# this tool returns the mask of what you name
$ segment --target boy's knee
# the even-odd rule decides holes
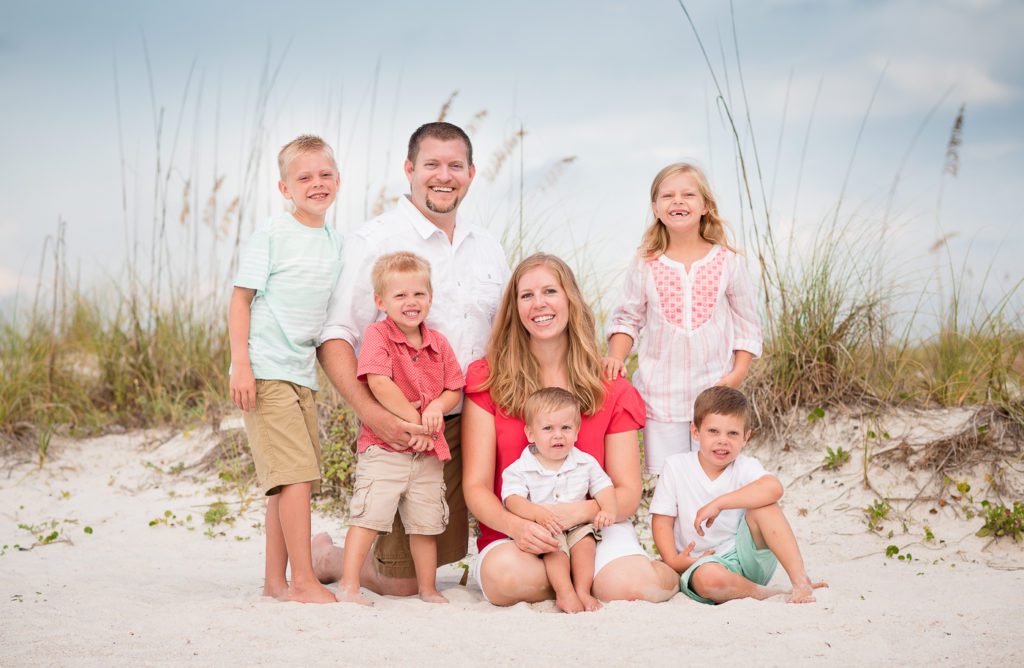
[[[698,567],[690,577],[690,586],[693,591],[705,598],[715,599],[717,594],[729,586],[729,572],[719,564],[709,563]]]

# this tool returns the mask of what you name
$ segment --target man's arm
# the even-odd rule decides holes
[[[784,489],[781,483],[774,475],[764,475],[758,479],[732,492],[719,496],[697,511],[694,522],[694,527],[699,536],[704,536],[704,526],[710,527],[721,511],[732,509],[744,509],[759,508],[777,502],[783,495]]]
[[[394,447],[404,449],[409,447],[413,434],[422,434],[426,431],[419,425],[399,419],[376,401],[366,384],[359,382],[357,378],[357,359],[353,348],[347,341],[340,339],[330,339],[322,343],[317,352],[321,366],[330,381],[341,394],[360,420],[369,426],[376,435]]]

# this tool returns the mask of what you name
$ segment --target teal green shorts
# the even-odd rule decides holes
[[[754,542],[744,516],[741,521],[737,534],[735,547],[723,555],[715,554],[701,557],[680,576],[680,591],[696,601],[707,604],[715,604],[715,602],[699,595],[690,586],[690,581],[696,569],[706,563],[713,562],[721,564],[734,573],[738,574],[751,581],[763,586],[768,584],[778,564],[777,557],[768,549],[758,549]]]

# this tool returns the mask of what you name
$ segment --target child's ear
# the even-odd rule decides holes
[[[749,441],[752,435],[752,430],[748,430],[744,433],[743,442],[745,443]]]
[[[524,432],[529,443],[534,443],[534,439],[533,436],[532,431],[529,425],[524,425]]]
[[[291,200],[292,197],[289,192],[287,186],[283,180],[279,180],[278,185],[279,190],[282,195],[285,199]]]
[[[699,441],[699,432],[698,427],[695,422],[691,422],[690,424],[691,438],[694,441]]]
[[[374,293],[374,302],[377,309],[382,312],[386,310],[383,301],[378,293]]]

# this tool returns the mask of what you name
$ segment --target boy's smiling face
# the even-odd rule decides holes
[[[384,282],[384,295],[374,295],[377,308],[385,312],[392,321],[408,336],[414,336],[420,325],[427,318],[432,299],[429,278],[424,274],[408,272],[395,272],[386,276]]]
[[[699,428],[691,423],[691,436],[699,442],[698,458],[704,471],[712,478],[716,477],[737,458],[750,436],[744,416],[710,413],[705,415]]]
[[[326,212],[333,203],[340,185],[340,177],[334,161],[323,151],[302,152],[294,157],[288,165],[285,178],[279,182],[279,190],[285,198],[292,201],[295,207],[294,217],[302,224],[312,227],[323,227]]]
[[[536,446],[538,459],[544,464],[561,463],[568,455],[576,441],[579,428],[580,413],[574,406],[568,406],[552,411],[540,413],[524,428],[528,440]]]

